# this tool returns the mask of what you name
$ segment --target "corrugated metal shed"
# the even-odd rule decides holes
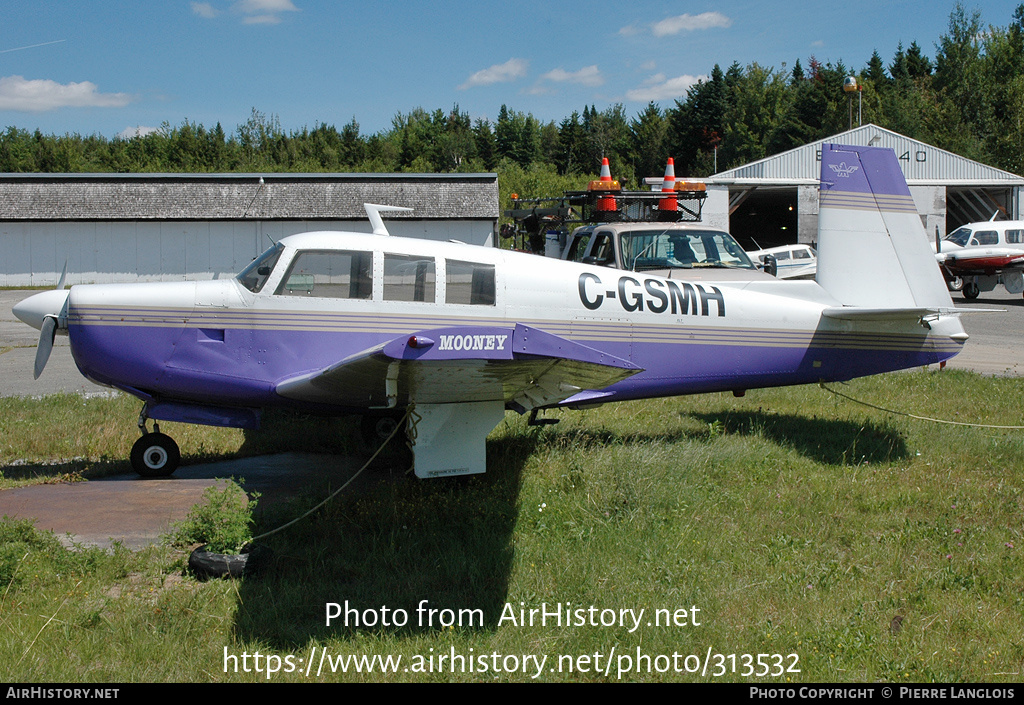
[[[411,207],[413,212],[390,212],[385,215],[392,236],[442,240],[455,239],[476,245],[493,245],[499,212],[497,175],[492,174],[0,174],[0,286],[54,285],[66,262],[69,283],[210,279],[237,272],[274,241],[291,234],[314,230],[371,231],[363,203]]]
[[[762,182],[779,185],[817,183],[820,175],[820,150],[823,143],[886,147],[894,149],[909,185],[1003,186],[1024,186],[1024,178],[1002,170],[976,162],[873,124],[867,124],[849,131],[821,140],[739,167],[719,173],[708,179],[708,183],[729,184],[755,184]]]
[[[412,207],[413,213],[389,213],[389,219],[498,219],[498,190],[496,174],[49,174],[4,174],[0,176],[0,221],[161,220],[330,220],[365,219],[364,202]]]

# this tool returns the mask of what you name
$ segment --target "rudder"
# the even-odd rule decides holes
[[[883,148],[825,144],[822,148],[819,216],[817,281],[827,292],[847,306],[882,308],[906,308],[917,307],[952,308],[953,304],[931,250],[920,218],[894,152]]]

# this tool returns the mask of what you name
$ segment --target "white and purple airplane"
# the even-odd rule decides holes
[[[755,281],[689,282],[477,246],[389,237],[379,212],[387,207],[366,205],[374,233],[314,232],[285,237],[231,280],[176,283],[82,285],[36,294],[15,306],[16,316],[41,330],[35,376],[46,363],[55,333],[68,335],[76,365],[87,378],[138,397],[144,403],[138,424],[143,434],[131,451],[133,467],[144,476],[169,476],[181,460],[177,445],[147,419],[247,428],[257,428],[262,408],[285,407],[340,414],[359,414],[379,428],[406,417],[416,475],[428,477],[481,473],[486,469],[485,438],[510,409],[520,413],[666,396],[835,381],[937,363],[958,354],[966,338],[892,150],[825,144],[822,154],[818,267],[815,281]]]

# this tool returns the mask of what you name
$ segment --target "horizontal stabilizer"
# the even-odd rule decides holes
[[[844,320],[873,321],[895,321],[920,320],[927,316],[934,316],[945,312],[936,308],[877,308],[855,307],[830,307],[823,310],[822,315],[828,318]]]
[[[851,307],[830,307],[823,310],[822,315],[828,318],[843,320],[872,321],[899,321],[918,320],[941,315],[959,315],[965,313],[981,313],[1004,312],[1004,309],[954,308],[879,308]]]

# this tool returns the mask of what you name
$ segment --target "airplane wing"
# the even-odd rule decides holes
[[[403,336],[344,359],[326,368],[283,380],[276,385],[277,393],[290,399],[356,407],[387,408],[413,403],[436,404],[501,400],[519,412],[556,403],[586,390],[601,389],[643,370],[632,363],[538,329],[516,323],[515,327],[454,327],[428,330]]]

